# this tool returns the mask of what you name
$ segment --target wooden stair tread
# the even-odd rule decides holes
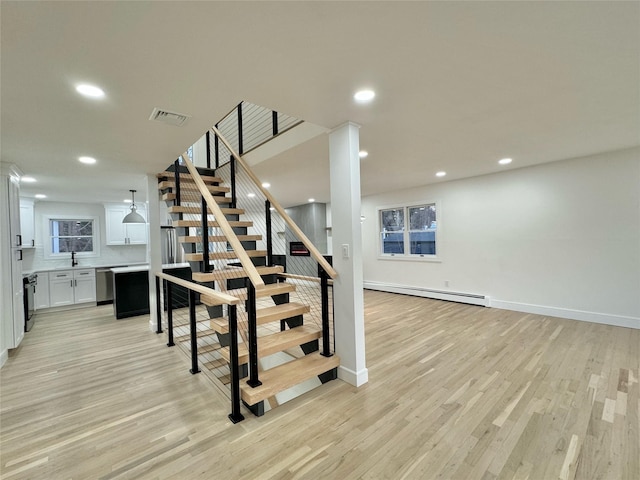
[[[281,320],[304,314],[310,312],[310,307],[296,302],[291,302],[283,304],[271,306],[269,307],[258,309],[256,313],[257,319],[257,324],[263,324]]]
[[[213,176],[201,175],[200,176],[205,182],[218,183],[222,183],[225,181],[221,178]],[[156,177],[160,179],[163,178],[169,178],[171,179],[175,178],[175,172],[169,171],[164,171],[157,174],[156,173]],[[190,173],[180,172],[179,176],[181,181],[193,182],[193,178],[192,178]]]
[[[202,236],[179,236],[179,243],[202,243]],[[262,240],[262,235],[236,235],[237,239],[240,241],[258,241]],[[222,235],[213,235],[208,237],[209,243],[223,242],[225,243],[229,241],[226,236]]]
[[[309,306],[294,302],[258,309],[256,313],[256,320],[258,325],[274,322],[309,313],[310,309]],[[211,319],[209,327],[219,333],[229,333],[228,320],[225,316]]]
[[[219,204],[228,204],[232,201],[231,197],[221,196],[213,196],[212,198]],[[174,193],[164,193],[162,196],[162,200],[165,201],[171,201],[176,199],[176,194]],[[194,203],[196,202],[192,202],[184,201],[184,198],[182,203]]]
[[[302,325],[297,327],[258,338],[258,354],[260,358],[268,356],[312,341],[321,338],[322,332],[318,328],[307,325]],[[249,354],[246,344],[242,343],[238,345],[238,356],[240,365],[247,363]],[[222,347],[219,351],[224,359],[230,362],[230,354],[229,347]]]
[[[295,284],[284,282],[268,284],[263,288],[256,291],[256,298],[261,298],[288,293],[290,293],[296,290]],[[247,300],[247,288],[240,288],[225,291],[226,294],[231,295],[242,300]]]
[[[261,372],[259,378],[263,385],[253,388],[243,382],[240,384],[242,400],[249,405],[253,405],[305,381],[339,366],[341,360],[335,355],[328,357],[324,357],[318,351],[300,358],[286,363],[265,371]]]
[[[202,207],[194,206],[181,206],[170,206],[168,209],[168,213],[188,213],[192,214],[201,215],[202,211]],[[222,213],[226,215],[241,215],[245,213],[245,209],[235,208],[221,208]],[[213,214],[208,207],[207,210],[208,214]]]
[[[173,222],[173,226],[178,227],[202,227],[202,220],[177,220]],[[231,221],[227,221],[231,227],[252,227],[254,222],[248,221]],[[208,220],[207,224],[210,227],[219,227],[219,223],[214,220]]]
[[[282,282],[280,283],[268,284],[263,288],[256,290],[256,298],[263,298],[269,296],[278,295],[295,291],[295,285],[290,283]],[[239,289],[228,290],[223,293],[233,296],[242,300],[247,300],[247,288],[241,288]],[[201,295],[200,299],[203,304],[210,306],[215,306],[223,304],[222,302],[205,295]]]
[[[232,190],[228,187],[216,185],[206,185],[209,192],[214,193],[227,193]],[[181,180],[180,189],[186,191],[193,192],[200,191],[197,187],[194,182],[189,181],[183,184]],[[163,181],[158,183],[158,190],[171,189],[175,189],[176,185],[175,181]]]
[[[225,251],[223,252],[212,252],[208,255],[210,260],[229,259],[233,259],[238,258],[237,254],[233,251]],[[266,257],[268,251],[264,250],[244,250],[248,257]],[[204,257],[203,253],[194,253],[192,254],[185,254],[185,259],[188,261],[203,261]]]
[[[228,267],[226,268],[207,273],[199,272],[193,272],[192,276],[192,280],[198,282],[205,282],[220,281],[230,279],[247,277],[245,270],[241,267]],[[255,267],[260,276],[265,275],[283,273],[285,269],[281,266],[274,266],[270,267]]]

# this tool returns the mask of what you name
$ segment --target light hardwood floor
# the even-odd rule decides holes
[[[3,479],[283,479],[287,478],[330,479],[640,479],[639,422],[639,385],[640,331],[370,291],[365,292],[368,384],[358,389],[337,380],[256,419],[246,412],[246,421],[233,426],[228,420],[228,400],[205,375],[188,374],[189,362],[183,352],[165,347],[166,339],[149,331],[147,316],[115,321],[110,306],[38,316],[36,325],[0,372],[1,470]]]

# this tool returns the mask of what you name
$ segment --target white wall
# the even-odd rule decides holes
[[[193,144],[193,165],[200,167],[207,167],[206,144],[206,134]],[[212,166],[215,167],[215,159],[212,151]]]
[[[488,295],[495,307],[640,328],[640,148],[635,148],[526,168],[506,170],[496,174],[431,185],[362,198],[362,209],[366,219],[363,224],[363,263],[365,284],[375,282]],[[398,204],[421,203],[439,201],[439,263],[413,261],[383,260],[378,257],[378,232],[377,207]]]
[[[86,216],[98,218],[100,241],[100,255],[96,257],[80,258],[79,265],[124,265],[128,263],[138,263],[147,261],[147,245],[126,245],[110,246],[106,245],[105,213],[104,204],[91,204],[52,202],[37,202],[34,209],[35,217],[35,234],[36,245],[35,249],[24,249],[23,271],[43,271],[62,266],[71,266],[70,258],[62,260],[49,260],[44,257],[44,243],[47,239],[48,234],[46,216],[51,215],[76,216],[81,217]]]

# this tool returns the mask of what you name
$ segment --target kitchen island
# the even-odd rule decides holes
[[[117,268],[110,269],[113,273],[114,313],[117,319],[121,319],[150,313],[148,265],[138,266]],[[161,267],[163,272],[190,281],[192,277],[190,268],[188,263],[180,263],[176,264],[165,264]],[[172,307],[177,308],[185,306],[186,290],[182,287],[175,287],[172,291]],[[165,310],[167,305],[165,298]],[[185,291],[181,293],[181,288]]]

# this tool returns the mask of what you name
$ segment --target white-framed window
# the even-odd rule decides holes
[[[100,252],[98,225],[98,219],[94,217],[84,216],[80,217],[62,216],[45,216],[47,232],[47,243],[45,249],[45,256],[48,258],[67,257],[74,251],[79,257],[87,257],[98,256]]]
[[[438,245],[437,224],[438,208],[436,202],[406,205],[378,209],[379,232],[379,256],[383,258],[394,258],[415,259],[419,258],[436,259],[439,250]]]

